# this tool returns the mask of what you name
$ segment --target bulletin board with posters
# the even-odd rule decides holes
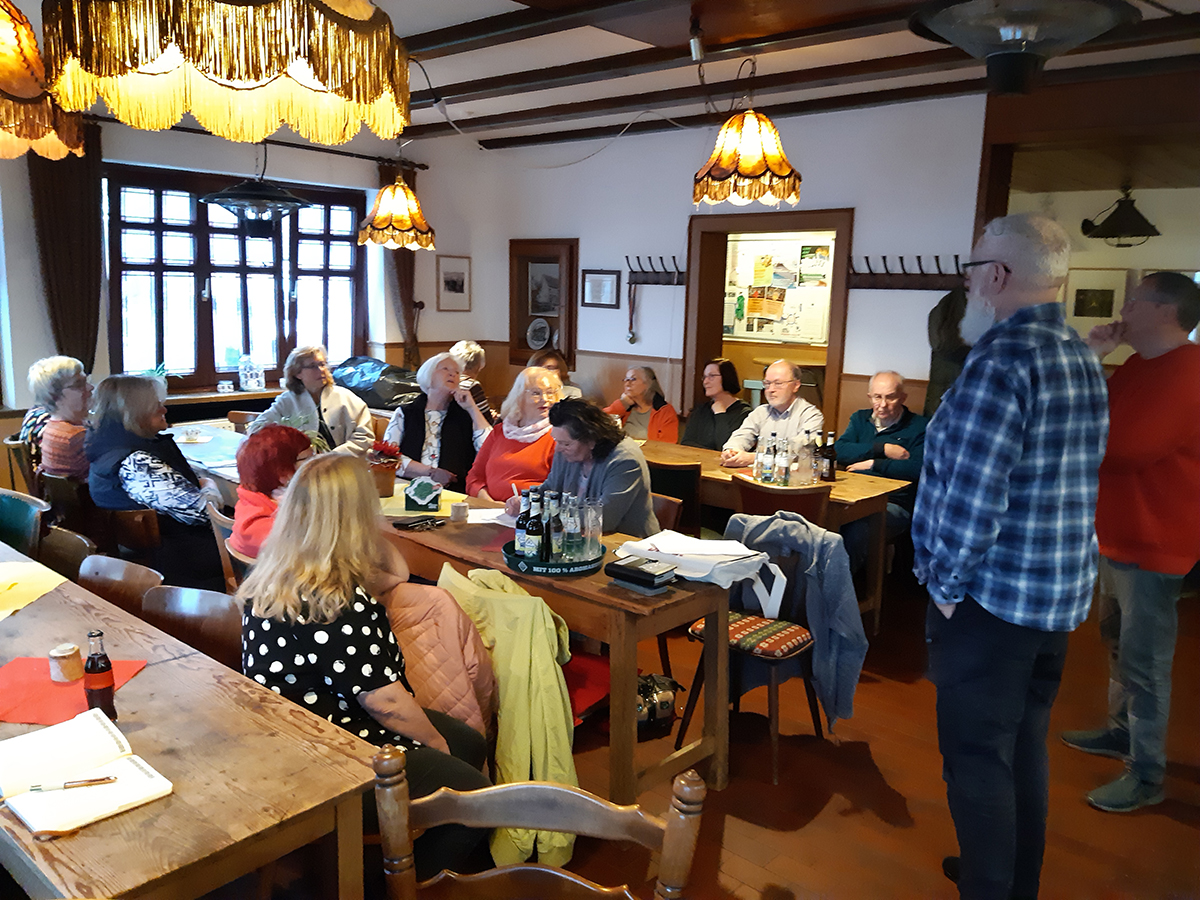
[[[723,335],[728,339],[825,346],[829,339],[831,288],[835,231],[802,232],[728,234]]]

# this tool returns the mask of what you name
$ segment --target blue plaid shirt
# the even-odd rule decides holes
[[[1061,303],[1024,307],[991,328],[973,348],[958,379],[945,396],[926,432],[924,461],[912,526],[916,575],[937,602],[958,603],[968,594],[999,619],[1045,631],[1071,631],[1086,618],[1093,590],[1098,552],[1094,526],[1099,466],[1104,454],[1108,427],[1107,390],[1101,368],[1094,355],[1066,323]]]

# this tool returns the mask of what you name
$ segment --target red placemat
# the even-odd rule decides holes
[[[0,721],[24,724],[54,725],[69,719],[88,709],[82,679],[69,683],[53,682],[49,676],[49,663],[45,657],[39,658],[19,657],[0,668]],[[115,689],[119,689],[146,665],[146,661],[112,660]]]

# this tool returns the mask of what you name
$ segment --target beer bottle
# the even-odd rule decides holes
[[[527,488],[521,491],[521,508],[515,524],[514,553],[520,557],[527,556],[526,547],[527,539],[526,534],[530,508],[530,490]]]
[[[541,512],[541,496],[540,491],[532,491],[531,495],[530,510],[526,528],[526,558],[536,561],[543,560],[544,528]]]
[[[546,537],[550,544],[550,559],[557,561],[562,561],[564,552],[564,524],[561,514],[558,492],[550,491],[547,498],[548,509]]]
[[[836,482],[836,469],[837,455],[834,447],[835,437],[835,432],[829,432],[826,442],[821,452],[822,459],[821,474],[821,480],[828,482]]]
[[[118,718],[114,702],[115,683],[111,662],[104,649],[103,640],[103,632],[99,630],[88,631],[89,654],[84,666],[84,688],[89,709],[98,708],[111,720],[115,722]]]

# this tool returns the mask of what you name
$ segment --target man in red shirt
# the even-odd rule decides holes
[[[1100,551],[1098,612],[1102,639],[1110,651],[1109,720],[1102,730],[1064,732],[1062,739],[1069,747],[1127,761],[1126,771],[1121,777],[1086,794],[1089,803],[1102,811],[1123,812],[1162,802],[1172,665],[1177,629],[1177,604],[1183,579],[1200,556],[1200,351],[1187,337],[1200,320],[1200,287],[1181,273],[1159,272],[1146,276],[1125,302],[1119,321],[1093,329],[1087,342],[1102,358],[1123,342],[1137,351],[1109,378],[1110,432],[1100,477],[1096,522]]]

